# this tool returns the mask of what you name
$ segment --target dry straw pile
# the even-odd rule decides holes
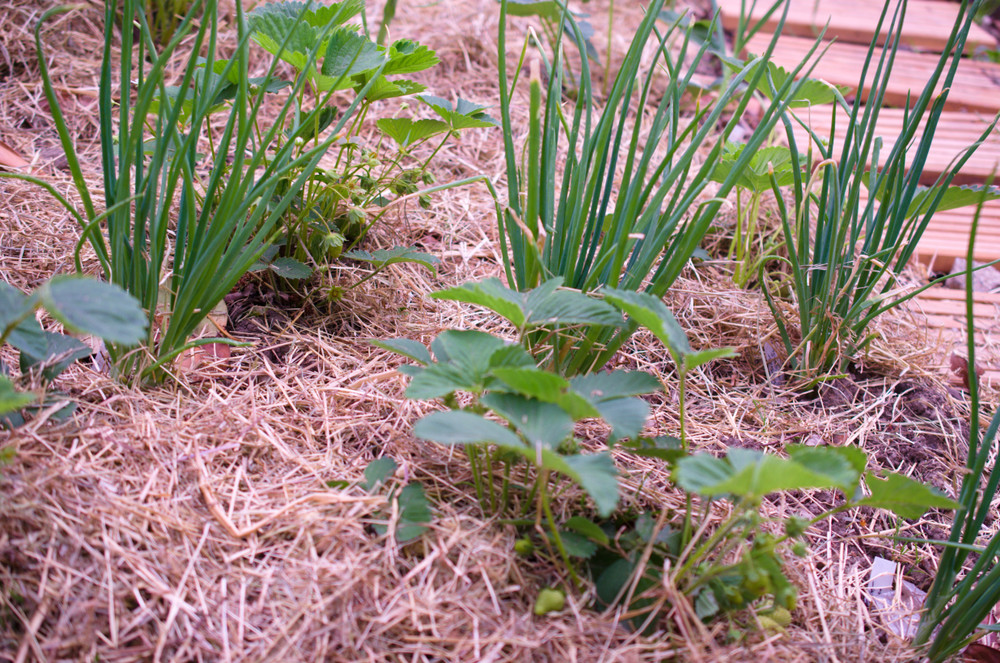
[[[727,625],[703,626],[678,604],[654,637],[639,637],[620,626],[618,615],[589,609],[586,596],[570,597],[566,610],[540,618],[531,613],[536,590],[554,582],[556,572],[513,555],[514,531],[479,517],[464,458],[414,439],[409,432],[422,406],[405,400],[396,358],[367,344],[367,339],[403,336],[426,341],[447,327],[496,329],[497,321],[466,307],[425,298],[434,289],[500,273],[493,207],[484,189],[466,188],[440,194],[432,211],[408,207],[370,239],[371,245],[412,242],[443,260],[436,279],[416,268],[391,269],[332,306],[312,300],[295,309],[273,310],[274,301],[255,302],[257,315],[232,334],[254,343],[224,362],[204,365],[161,388],[130,390],[87,364],[74,366],[59,383],[80,406],[72,420],[55,424],[43,414],[16,431],[0,431],[0,446],[14,445],[15,461],[0,470],[0,661],[102,660],[239,661],[401,660],[419,661],[862,660],[906,660],[906,647],[867,615],[865,591],[870,558],[889,549],[919,575],[932,557],[919,548],[879,537],[896,531],[896,522],[879,513],[843,515],[813,533],[812,556],[788,562],[802,596],[787,632],[756,631],[752,615],[745,615],[746,640],[727,645]],[[840,381],[809,402],[769,380],[766,346],[778,346],[763,300],[731,288],[724,273],[709,266],[685,276],[668,301],[697,347],[734,346],[741,358],[713,366],[691,383],[690,430],[695,447],[717,451],[728,445],[775,449],[794,441],[861,445],[883,467],[909,473],[950,491],[961,460],[962,404],[932,376],[933,344],[913,321],[897,317],[881,323],[884,336],[864,363],[872,378]],[[494,0],[402,1],[393,36],[414,37],[437,51],[443,62],[424,80],[436,93],[496,104],[495,55],[497,10]],[[4,141],[33,161],[33,168],[67,192],[70,187],[40,85],[30,29],[54,0],[9,0],[0,12],[0,128]],[[5,179],[0,185],[0,278],[26,290],[71,266],[78,228],[38,189]],[[94,0],[81,9],[56,18],[44,32],[56,85],[94,185],[100,181],[96,97],[102,9]],[[404,547],[374,533],[369,525],[387,505],[360,488],[332,490],[327,481],[358,481],[366,464],[384,454],[397,459],[399,476],[423,482],[436,510],[430,532]],[[438,181],[503,172],[503,143],[498,131],[475,131],[450,146],[437,165]],[[677,405],[669,363],[652,339],[638,334],[620,357],[621,365],[653,372],[667,383],[668,393],[655,399],[650,426],[658,435],[677,432]],[[684,501],[657,463],[620,457],[627,484],[626,507],[679,506]],[[831,494],[787,495],[765,507],[775,514],[815,512],[836,498]],[[904,528],[907,533],[945,538],[941,525],[921,522]],[[618,8],[622,26],[638,18],[638,8]],[[611,44],[622,49],[629,39],[624,27]],[[599,17],[606,4],[596,1],[590,8]]]

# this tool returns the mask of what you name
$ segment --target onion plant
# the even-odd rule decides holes
[[[187,11],[190,5],[189,0],[145,0],[145,11],[153,39],[158,44],[165,44],[170,41],[180,21]]]
[[[288,121],[298,126],[319,125],[329,93],[318,99],[314,110],[298,108],[294,102],[308,78],[300,74],[292,84],[286,101],[274,115],[263,116],[262,107],[279,59],[273,58],[264,78],[249,78],[249,33],[241,0],[235,2],[236,43],[231,59],[221,59],[219,0],[194,0],[168,43],[159,51],[153,40],[141,0],[109,0],[105,5],[105,34],[99,93],[104,210],[93,200],[45,62],[39,29],[58,8],[44,14],[34,33],[45,90],[83,209],[79,211],[46,181],[26,175],[12,175],[37,183],[55,196],[81,225],[83,242],[90,243],[105,278],[138,298],[150,322],[143,349],[136,353],[112,342],[107,348],[123,377],[162,380],[169,362],[189,346],[221,339],[188,340],[197,327],[268,247],[276,224],[317,168],[318,162],[353,115],[367,88],[331,124],[326,138],[296,152],[294,142],[275,140]],[[233,100],[224,120],[210,124],[209,118],[223,101]],[[120,8],[125,24],[136,27],[120,31],[120,49],[116,47],[115,18]],[[340,76],[346,79],[354,60],[348,56]],[[305,57],[314,63],[318,55],[318,46]],[[368,85],[374,84],[381,72],[377,68]],[[78,246],[76,268],[82,269]]]
[[[967,460],[951,532],[939,562],[937,573],[926,598],[914,644],[917,648],[926,648],[925,654],[931,662],[949,660],[986,629],[996,630],[997,626],[987,627],[983,624],[1000,600],[1000,535],[995,535],[984,545],[977,545],[977,540],[1000,490],[1000,473],[987,468],[991,456],[996,459],[1000,425],[1000,409],[995,414],[984,433],[981,428],[978,376],[976,370],[973,283],[971,276],[975,237],[979,221],[978,209],[973,221],[967,256],[966,297],[967,339],[971,415]],[[973,553],[979,556],[963,576],[961,572]]]
[[[564,112],[562,34],[569,32],[582,53],[585,49],[584,35],[562,3],[562,21],[569,27],[557,38],[552,59],[545,62],[548,83],[544,89],[538,67],[529,80],[529,128],[525,150],[517,149],[511,116],[512,98],[526,60],[527,44],[522,49],[516,75],[509,80],[505,58],[508,1],[501,1],[499,48],[501,116],[506,152],[508,207],[498,221],[508,284],[526,291],[553,277],[563,277],[565,286],[590,293],[604,286],[663,295],[685,267],[750,159],[762,145],[804,83],[794,78],[809,73],[803,63],[779,85],[779,94],[763,110],[759,125],[717,189],[709,189],[715,166],[767,69],[758,65],[770,56],[774,41],[764,55],[743,65],[709,104],[691,103],[687,96],[696,68],[709,57],[710,42],[696,39],[693,23],[679,17],[661,33],[656,24],[665,1],[653,0],[637,30],[601,109],[596,109],[588,59],[583,57],[571,112]],[[590,371],[606,363],[637,326],[632,323],[622,328],[588,327],[558,348],[553,360],[558,371],[568,375]],[[643,63],[644,52],[651,41],[656,48],[653,63]]]
[[[898,297],[898,276],[914,253],[919,239],[936,211],[975,202],[977,193],[967,188],[950,186],[954,176],[996,125],[995,119],[978,142],[964,151],[930,189],[919,184],[958,64],[964,45],[978,3],[962,2],[960,13],[937,65],[922,92],[908,104],[902,128],[891,149],[885,150],[877,122],[900,43],[900,26],[906,13],[906,2],[901,2],[890,19],[887,2],[874,35],[888,19],[890,36],[880,53],[873,39],[858,81],[871,80],[871,89],[865,100],[859,94],[852,105],[835,89],[837,102],[831,106],[835,122],[847,121],[847,132],[842,145],[832,136],[827,143],[815,134],[805,155],[801,155],[793,130],[794,115],[782,116],[791,150],[794,202],[790,211],[778,191],[778,182],[772,175],[788,256],[783,259],[790,268],[790,287],[801,338],[793,341],[786,310],[764,285],[793,369],[809,384],[844,368],[874,337],[866,330],[876,316],[916,294]],[[776,89],[786,74],[773,66],[763,89],[766,95],[780,99],[781,92]],[[760,280],[765,283],[762,264]]]

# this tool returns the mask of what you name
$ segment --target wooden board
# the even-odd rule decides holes
[[[935,287],[927,290],[905,304],[906,308],[925,320],[932,333],[937,332],[946,345],[953,345],[953,352],[966,356],[966,308],[964,291]],[[1000,383],[1000,293],[974,293],[974,316],[976,333],[977,363],[985,372],[982,379],[997,387]]]
[[[955,258],[965,258],[975,207],[970,206],[936,213],[920,241],[916,257],[918,261],[929,266],[935,272],[951,271]],[[952,159],[980,137],[990,120],[980,115],[946,110],[942,115],[925,166],[923,179],[924,184],[932,184],[942,172],[951,166]],[[994,131],[966,164],[955,179],[956,184],[982,184],[996,169],[1000,170],[1000,132]],[[976,261],[987,262],[1000,258],[1000,201],[990,201],[985,204],[981,213],[974,254]],[[891,149],[902,128],[903,111],[899,109],[882,109],[877,126],[885,142],[883,149],[885,154]],[[797,110],[799,117],[807,121],[820,138],[829,136],[832,117],[831,106]],[[811,138],[805,130],[796,124],[794,132],[798,149],[805,152]],[[836,126],[838,138],[842,141],[846,132],[846,114],[840,111]]]
[[[825,37],[851,43],[870,44],[884,3],[875,0],[791,0],[783,34],[807,37],[817,37],[829,21]],[[959,4],[934,0],[909,0],[903,26],[901,43],[910,48],[942,53],[958,14]],[[738,30],[741,11],[750,13],[751,20],[759,21],[774,2],[767,0],[758,0],[755,5],[753,0],[719,0],[718,4],[722,15],[723,26],[729,30]],[[981,48],[996,49],[997,41],[979,25],[973,24],[966,43],[966,54]],[[766,21],[764,30],[774,32],[781,14],[780,8]],[[879,44],[884,43],[889,27],[884,25],[879,34]],[[890,12],[894,11],[898,2],[893,2]],[[885,20],[887,25],[891,17],[891,12]]]
[[[1000,63],[963,60],[959,66],[946,104],[946,108],[981,111],[993,114],[1000,110]],[[936,66],[939,55],[901,51],[897,52],[891,79],[884,93],[885,105],[902,107],[907,102],[907,95],[918,96]],[[822,55],[810,75],[856,91],[867,54],[867,46],[833,42]],[[772,62],[790,70],[794,68],[804,59],[814,43],[813,39],[791,36],[781,36],[773,53]],[[759,33],[748,42],[746,51],[757,54],[765,52],[772,38],[771,34]],[[876,67],[871,66],[860,92],[863,99],[867,99]],[[882,49],[876,49],[876,63]]]
[[[932,184],[942,172],[950,168],[954,159],[979,140],[994,118],[981,113],[970,113],[958,111],[944,111],[935,130],[931,151],[925,162],[922,182]],[[954,184],[971,184],[982,183],[1000,168],[1000,126],[987,137],[962,168],[954,180]],[[882,155],[887,155],[892,148],[902,129],[904,109],[882,108],[876,125],[877,135],[883,137],[884,145]],[[832,106],[818,106],[795,110],[796,115],[810,126],[822,139],[830,136],[833,119]],[[839,109],[836,121],[836,138],[841,145],[846,133],[848,115]],[[803,128],[796,124],[795,138],[801,152],[805,152],[811,138]],[[911,147],[908,154],[913,155],[915,148]]]
[[[916,257],[918,261],[930,267],[932,271],[946,273],[952,270],[956,258],[965,258],[967,254],[967,245],[975,208],[970,207],[935,213],[919,243]],[[1000,201],[991,201],[984,205],[977,231],[974,259],[980,262],[988,262],[1000,258]]]

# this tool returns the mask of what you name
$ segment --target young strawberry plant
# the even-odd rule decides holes
[[[532,527],[544,544],[555,550],[573,579],[577,579],[573,559],[591,554],[594,545],[588,538],[601,530],[586,518],[578,517],[558,523],[551,506],[551,499],[558,475],[583,488],[601,517],[608,517],[617,506],[619,495],[617,472],[608,450],[587,454],[574,433],[576,421],[602,417],[610,427],[608,444],[639,438],[649,412],[649,405],[637,396],[660,390],[660,382],[648,373],[620,371],[565,378],[544,369],[522,344],[511,344],[484,331],[443,331],[428,347],[407,338],[373,342],[377,345],[405,356],[417,363],[399,368],[411,378],[405,394],[408,398],[440,400],[447,410],[432,413],[415,424],[416,437],[442,444],[464,446],[471,468],[473,482],[483,513],[513,515],[515,523]],[[437,293],[439,297],[477,302],[499,312],[517,327],[523,343],[536,330],[554,324],[621,324],[622,314],[608,303],[559,287],[560,279],[552,280],[525,294],[510,290],[494,279]],[[498,470],[502,478],[499,488],[493,478]]]
[[[426,87],[404,77],[436,66],[440,61],[432,49],[404,38],[385,46],[371,40],[351,21],[364,11],[363,0],[347,0],[329,5],[283,2],[260,5],[247,15],[253,42],[291,67],[297,78],[307,81],[293,96],[296,111],[273,149],[290,142],[294,154],[314,147],[336,120],[335,137],[327,155],[329,166],[315,170],[294,197],[281,218],[281,233],[274,258],[258,265],[259,269],[278,265],[277,273],[300,277],[341,257],[369,260],[369,255],[354,250],[369,231],[393,206],[411,200],[429,209],[433,193],[465,182],[436,186],[429,166],[448,140],[463,130],[495,126],[483,107],[459,98],[456,103],[425,93]],[[432,116],[425,118],[397,115],[376,120],[376,139],[366,139],[367,117],[377,103],[411,97]],[[299,174],[294,170],[284,175],[274,200],[283,197]],[[393,251],[394,262],[408,260],[413,249],[403,246]],[[345,96],[352,99],[351,114],[341,114],[333,103],[342,103]],[[275,94],[286,94],[290,81],[276,81],[270,90]],[[412,261],[422,263],[433,259],[420,254]],[[400,112],[410,109],[409,103],[399,103]],[[430,142],[429,154],[417,157]],[[319,109],[309,116],[308,109]]]
[[[585,454],[574,434],[575,424],[582,419],[601,418],[609,425],[608,444],[638,455],[673,460],[687,452],[683,419],[684,386],[686,374],[711,360],[733,354],[729,349],[693,351],[679,325],[661,301],[649,294],[607,289],[603,299],[561,287],[562,278],[554,278],[525,293],[510,289],[494,278],[433,293],[435,297],[480,305],[498,313],[514,326],[520,343],[514,345],[480,331],[446,331],[428,347],[407,339],[378,341],[374,344],[406,356],[418,364],[399,369],[411,377],[406,393],[408,398],[439,399],[448,409],[418,420],[413,432],[420,438],[448,445],[463,444],[470,463],[473,483],[484,513],[521,513],[509,522],[530,528],[518,543],[518,552],[527,555],[535,549],[535,540],[555,549],[574,580],[578,580],[574,560],[587,559],[610,539],[596,522],[579,515],[558,523],[550,506],[551,480],[558,475],[572,480],[590,496],[600,517],[607,520],[618,503],[617,473],[608,451]],[[623,312],[635,323],[649,327],[666,345],[677,366],[681,379],[682,425],[679,438],[648,439],[641,435],[650,406],[638,396],[661,389],[658,379],[644,372],[612,371],[565,378],[549,370],[568,346],[559,343],[564,330],[580,325],[609,327],[624,326]],[[520,483],[515,480],[514,467],[522,462],[527,467]],[[498,468],[503,478],[498,489],[493,477]]]
[[[134,345],[141,341],[146,329],[145,315],[135,299],[116,286],[85,278],[58,276],[49,280],[29,295],[4,282],[0,282],[0,348],[7,342],[19,352],[19,367],[22,379],[30,381],[32,377],[45,384],[51,383],[74,361],[92,355],[90,347],[69,335],[43,330],[34,314],[40,307],[71,332],[92,335],[111,343]],[[14,427],[23,423],[23,412],[49,407],[61,401],[57,394],[47,394],[43,397],[36,393],[17,389],[8,367],[0,360],[0,424]],[[66,417],[74,410],[71,405],[58,413]]]
[[[489,500],[493,462],[512,446],[516,455],[534,460],[541,481],[549,470],[571,477],[590,494],[603,521],[545,522],[544,537],[527,534],[518,544],[528,554],[538,538],[553,541],[564,561],[585,560],[601,603],[626,605],[634,626],[643,629],[660,614],[666,599],[655,591],[667,580],[692,602],[701,618],[750,607],[770,614],[794,608],[797,590],[784,574],[783,547],[803,555],[807,527],[825,518],[858,506],[885,508],[904,518],[916,518],[929,508],[954,508],[954,501],[900,474],[866,472],[867,456],[856,448],[789,446],[789,458],[734,448],[723,459],[707,454],[689,455],[686,434],[686,384],[691,373],[711,361],[734,355],[730,348],[695,350],[664,302],[647,293],[606,288],[593,297],[561,287],[562,279],[553,279],[528,292],[511,291],[494,278],[438,292],[432,296],[483,306],[503,316],[516,328],[521,346],[511,346],[483,332],[445,332],[471,336],[459,344],[449,336],[432,344],[436,362],[422,344],[400,339],[379,344],[416,360],[423,368],[400,369],[412,376],[407,397],[440,398],[453,410],[428,415],[414,426],[418,437],[449,444],[477,445],[470,456],[479,499],[495,511],[508,506],[510,469],[506,467],[499,499]],[[680,438],[641,436],[649,406],[634,398],[640,390],[623,391],[624,375],[601,373],[567,379],[537,368],[556,364],[562,330],[583,324],[595,326],[643,326],[665,345],[679,377]],[[577,471],[580,460],[543,455],[561,449],[572,433],[572,424],[579,414],[602,417],[612,426],[609,441],[622,451],[664,461],[670,465],[674,482],[688,494],[683,514],[661,513],[629,523],[621,516],[613,517],[612,476]],[[761,501],[779,490],[837,489],[846,496],[843,504],[810,519],[791,517],[771,522],[760,514]],[[708,528],[711,500],[731,500],[731,515],[712,530]],[[575,410],[582,387],[612,401],[591,402],[594,411]],[[460,409],[455,390],[460,388],[475,395],[474,404]],[[540,502],[536,526],[548,507]],[[507,425],[482,417],[491,412]],[[504,451],[492,458],[489,444]],[[534,484],[540,500],[545,496],[544,488]],[[671,578],[663,578],[663,568],[670,569]],[[593,459],[587,470],[601,466]],[[560,459],[569,466],[555,469]]]
[[[668,510],[617,521],[608,531],[615,536],[589,562],[600,604],[625,606],[632,626],[641,631],[653,626],[676,598],[669,598],[660,588],[673,587],[692,603],[695,614],[703,620],[750,608],[762,619],[785,620],[796,605],[797,589],[785,574],[785,556],[790,553],[801,557],[808,554],[807,531],[811,526],[838,513],[862,506],[886,509],[905,519],[918,519],[930,508],[953,509],[957,504],[935,490],[896,473],[866,471],[867,456],[855,447],[817,447],[793,445],[786,448],[788,458],[748,449],[731,448],[725,456],[671,454],[672,479],[692,497],[699,497],[702,505],[692,519],[703,524],[692,530],[687,525],[692,518],[671,522]],[[844,502],[817,515],[768,518],[760,513],[763,498],[787,490],[834,489],[844,495]],[[729,515],[709,529],[711,504],[715,499],[730,502]]]
[[[773,253],[777,242],[776,238],[762,234],[760,227],[761,205],[766,195],[772,193],[772,180],[779,189],[793,184],[794,176],[791,170],[791,158],[788,148],[783,146],[769,146],[758,150],[740,172],[735,188],[735,205],[736,223],[727,258],[734,262],[733,282],[739,287],[746,288],[755,277],[767,256]],[[727,143],[721,158],[711,176],[712,181],[721,183],[727,179],[745,146],[741,144]]]
[[[539,368],[524,348],[480,331],[445,331],[428,348],[407,338],[374,342],[417,362],[399,369],[412,378],[406,392],[408,398],[439,399],[449,409],[431,414],[418,421],[413,430],[417,437],[440,444],[464,446],[471,467],[473,483],[484,514],[519,514],[522,518],[534,512],[534,528],[553,546],[574,579],[573,540],[568,544],[562,523],[557,522],[550,504],[556,476],[567,478],[588,493],[600,515],[606,517],[616,508],[619,496],[617,472],[609,452],[583,453],[574,434],[574,423],[584,418],[603,417],[611,424],[610,440],[638,436],[648,414],[648,404],[635,396],[660,389],[660,383],[649,374],[633,372],[598,373],[568,380]],[[502,484],[497,488],[493,475],[498,468],[502,475]],[[525,469],[520,481],[514,470],[523,462]]]

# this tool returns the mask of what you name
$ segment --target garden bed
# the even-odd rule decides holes
[[[938,554],[931,545],[898,541],[893,535],[946,540],[951,514],[936,509],[914,522],[871,508],[853,509],[809,528],[807,556],[783,556],[800,597],[787,625],[763,623],[751,609],[703,623],[669,585],[653,593],[671,604],[645,636],[628,629],[622,610],[595,608],[593,589],[567,593],[564,609],[537,617],[533,610],[538,590],[565,582],[564,569],[545,558],[516,555],[517,530],[480,510],[464,453],[415,438],[412,425],[434,406],[405,398],[399,357],[372,345],[369,340],[403,337],[426,343],[447,328],[476,329],[511,336],[511,327],[497,317],[460,303],[427,298],[431,291],[503,274],[494,202],[481,184],[437,193],[431,210],[401,204],[366,240],[368,250],[406,243],[441,259],[435,275],[413,264],[396,265],[337,298],[321,296],[356,280],[365,265],[343,259],[312,281],[320,287],[308,296],[276,292],[255,276],[245,277],[229,297],[228,335],[247,344],[154,387],[127,387],[91,361],[73,365],[57,383],[78,411],[64,422],[45,409],[17,429],[0,431],[0,446],[15,449],[0,475],[0,660],[289,660],[534,661],[755,660],[912,660],[908,643],[892,634],[868,603],[869,571],[875,555],[895,560],[919,587],[928,589]],[[869,454],[869,469],[898,471],[954,496],[966,462],[969,408],[966,394],[938,370],[946,353],[920,319],[891,311],[874,322],[877,338],[847,376],[803,393],[777,379],[770,354],[781,344],[767,302],[759,290],[734,288],[729,265],[713,260],[691,263],[664,299],[696,348],[733,347],[738,354],[693,372],[687,386],[687,432],[693,450],[720,453],[731,447],[780,452],[789,444],[855,446]],[[497,10],[494,0],[447,0],[429,5],[402,1],[391,29],[394,38],[413,38],[437,51],[442,63],[419,79],[435,94],[497,106]],[[50,1],[15,0],[7,11],[0,57],[0,124],[5,142],[32,162],[32,170],[65,193],[72,188],[42,89],[30,31]],[[72,267],[79,227],[47,194],[26,182],[0,180],[0,278],[26,291]],[[42,32],[54,82],[94,192],[101,186],[96,95],[103,25],[103,9],[94,3],[52,20]],[[649,435],[678,434],[678,378],[668,354],[649,332],[631,338],[611,365],[650,372],[666,389],[650,397]],[[404,545],[372,527],[399,517],[385,491],[364,489],[365,467],[384,455],[396,461],[393,485],[420,482],[434,510],[424,535]],[[624,487],[619,513],[685,509],[685,497],[663,462],[615,452]],[[476,129],[447,145],[431,167],[440,183],[478,175],[504,177],[504,144],[500,129]],[[768,518],[818,514],[843,502],[837,490],[788,492],[763,500],[761,513]],[[641,10],[617,7],[612,63],[626,50]],[[552,501],[560,517],[578,512],[586,496],[570,487]],[[608,429],[589,421],[579,430],[584,448],[602,448]],[[706,246],[710,254],[736,216],[727,206]],[[603,49],[606,0],[587,4]],[[526,93],[515,104],[515,124],[526,126]],[[710,511],[712,523],[725,519],[729,507],[721,500]],[[984,414],[994,412],[998,393],[986,387]],[[84,252],[84,271],[97,273],[96,258]],[[382,8],[369,4],[368,18],[376,24]],[[523,35],[528,19],[520,19],[511,34]]]

